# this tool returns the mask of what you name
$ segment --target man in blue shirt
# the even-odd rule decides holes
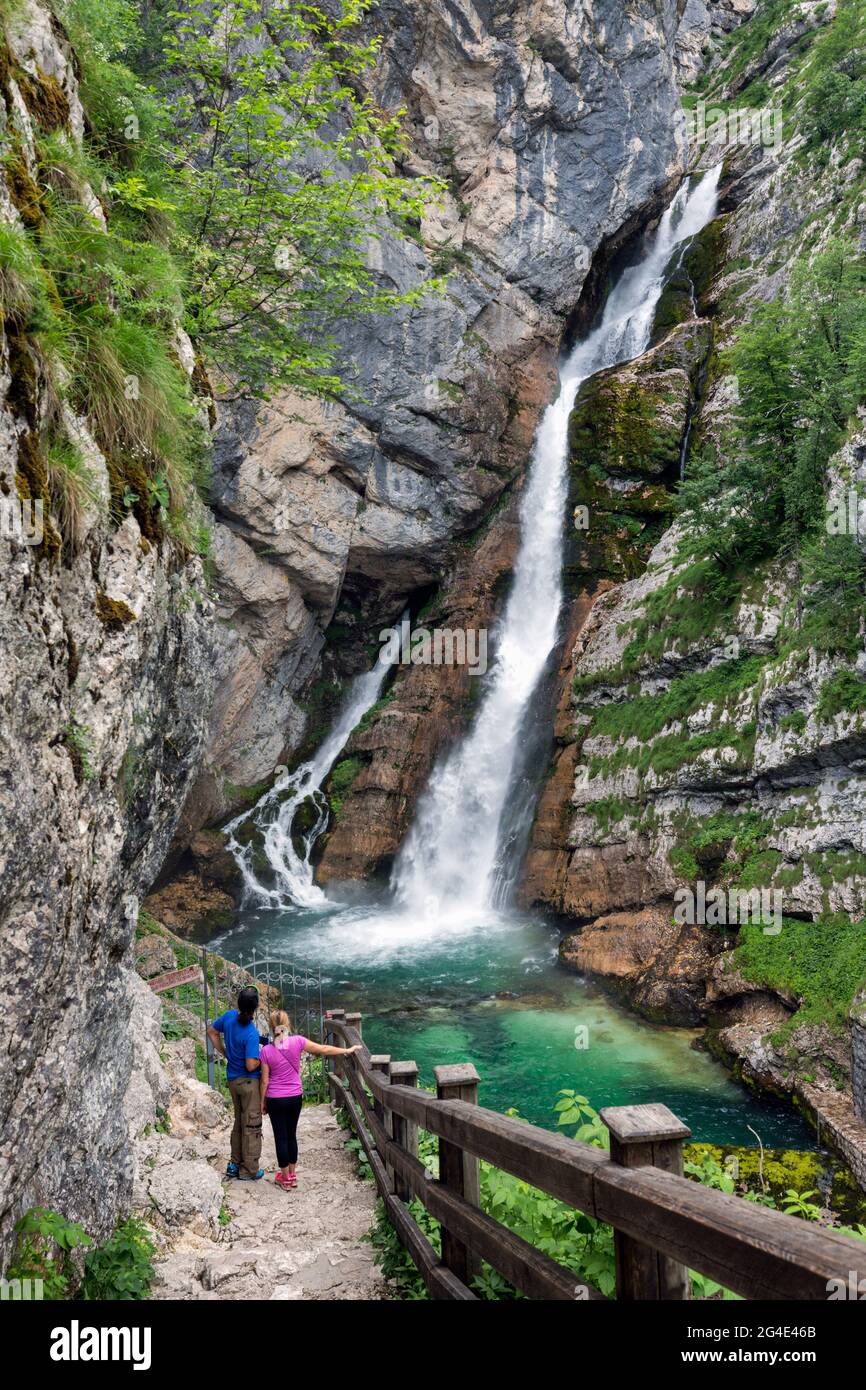
[[[238,995],[238,1007],[227,1011],[209,1025],[207,1032],[214,1046],[226,1058],[228,1087],[232,1096],[235,1116],[231,1139],[231,1160],[227,1166],[227,1175],[250,1181],[261,1179],[265,1171],[259,1167],[262,1144],[262,1115],[260,1095],[259,1035],[253,1018],[259,1006],[259,996],[256,988],[243,988]]]

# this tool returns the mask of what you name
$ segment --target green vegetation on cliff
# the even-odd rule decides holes
[[[790,1028],[806,1023],[826,1024],[839,1029],[844,1027],[852,1000],[866,978],[866,921],[854,921],[844,912],[806,921],[785,917],[779,935],[768,934],[761,925],[747,924],[741,927],[734,961],[747,977],[756,983],[794,994],[802,1000],[801,1007],[791,1020]]]
[[[814,261],[796,266],[788,296],[758,306],[722,360],[738,382],[737,426],[726,442],[723,468],[711,453],[693,461],[679,495],[679,506],[689,532],[689,545],[694,555],[713,557],[724,570],[762,560],[780,551],[794,554],[823,527],[825,474],[829,460],[843,443],[848,425],[866,391],[866,319],[861,311],[866,285],[866,262],[851,243],[835,239]]]
[[[403,151],[402,112],[384,112],[362,93],[363,78],[376,60],[378,44],[358,37],[366,0],[341,0],[328,18],[296,0],[283,0],[266,15],[257,0],[194,3],[178,11],[163,2],[143,12],[130,0],[57,0],[57,18],[72,40],[85,116],[84,144],[77,142],[69,100],[56,78],[27,72],[14,53],[14,8],[0,23],[0,89],[9,119],[4,137],[6,185],[21,224],[0,227],[0,307],[9,344],[13,406],[29,427],[20,442],[17,484],[21,497],[42,500],[47,520],[43,554],[78,545],[85,515],[106,508],[116,523],[132,511],[148,542],[172,533],[187,550],[204,550],[208,533],[196,495],[206,490],[208,373],[221,390],[262,397],[286,386],[299,393],[333,394],[343,387],[335,366],[334,325],[348,317],[409,305],[439,284],[432,278],[398,290],[385,284],[370,267],[370,240],[403,237],[439,187],[427,178],[406,179],[392,172]],[[84,419],[108,464],[109,496],[70,418],[69,408]],[[35,159],[16,113],[15,89],[22,94],[35,135]]]

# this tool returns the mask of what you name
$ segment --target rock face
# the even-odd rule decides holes
[[[669,524],[663,487],[656,492],[661,528],[641,532],[611,520],[610,496],[646,498],[667,481],[688,404],[691,447],[724,449],[738,383],[726,374],[722,351],[758,301],[778,297],[807,237],[843,234],[863,246],[862,165],[834,153],[817,173],[799,158],[802,142],[793,120],[781,149],[735,144],[694,151],[701,168],[725,160],[719,216],[694,244],[684,265],[690,285],[674,282],[658,308],[655,345],[641,361],[600,376],[578,400],[572,422],[574,491],[593,517],[588,536],[568,562],[576,590],[582,572],[588,584],[574,599],[577,634],[563,672],[555,752],[533,832],[523,880],[523,901],[548,905],[575,922],[561,949],[566,964],[608,981],[647,1016],[709,1024],[714,1046],[750,1080],[798,1098],[821,1117],[860,1176],[866,1174],[861,1010],[818,1026],[804,1006],[809,982],[792,989],[769,946],[742,955],[742,915],[696,921],[676,912],[685,891],[767,891],[780,917],[748,918],[771,942],[778,934],[791,962],[838,950],[837,933],[849,930],[851,993],[866,977],[866,936],[849,926],[866,915],[866,733],[862,709],[828,697],[843,678],[857,691],[866,653],[830,657],[797,636],[802,618],[801,578],[784,559],[758,566],[721,602],[679,549],[685,531]],[[751,67],[782,93],[799,36],[834,18],[831,8],[802,5]],[[855,420],[829,470],[828,495],[864,476],[866,441],[862,421]],[[743,87],[737,63],[725,94],[732,99]],[[680,360],[660,371],[674,346]]]
[[[357,399],[325,406],[283,398],[259,414],[244,406],[221,410],[214,503],[220,523],[215,557],[225,646],[218,660],[219,684],[204,767],[185,810],[179,842],[242,801],[242,790],[271,777],[275,763],[299,746],[305,698],[329,623],[343,634],[325,669],[354,673],[370,660],[366,649],[414,596],[440,586],[442,612],[453,609],[466,585],[486,589],[485,554],[472,578],[453,542],[474,533],[525,467],[539,411],[555,391],[555,352],[596,252],[663,194],[682,169],[684,145],[672,56],[679,15],[676,0],[622,6],[618,0],[537,0],[525,6],[382,0],[368,20],[384,40],[372,92],[386,109],[406,106],[412,150],[406,171],[438,173],[449,183],[442,207],[431,209],[416,242],[387,239],[376,245],[382,275],[397,285],[415,284],[433,271],[450,272],[445,291],[410,311],[346,328],[344,362]],[[392,852],[437,746],[453,729],[454,694],[415,677],[399,688],[385,725],[369,736],[383,746],[394,736],[402,770],[390,789],[376,772],[377,820],[368,849],[348,852],[338,827],[322,873],[361,873]],[[408,726],[424,724],[420,750]],[[346,805],[346,824],[356,822],[352,797]]]
[[[132,514],[118,527],[95,505],[79,517],[77,551],[60,553],[56,517],[45,515],[46,544],[30,546],[4,528],[0,546],[0,630],[4,654],[0,682],[0,824],[0,976],[4,997],[0,1091],[0,1256],[5,1257],[15,1216],[30,1204],[61,1205],[65,1214],[104,1236],[130,1195],[132,1176],[123,1106],[133,1049],[126,957],[137,918],[137,896],[149,886],[165,856],[201,750],[212,686],[212,616],[198,559],[186,559],[170,541],[148,542]],[[14,142],[32,175],[40,93],[53,96],[71,140],[80,139],[83,123],[72,52],[48,9],[28,0],[7,21],[9,43],[0,109],[0,143]],[[35,363],[7,318],[0,332],[0,489],[7,500],[16,496],[48,403]],[[78,437],[101,494],[108,492],[107,464],[88,433],[87,421],[67,415],[67,427]],[[0,218],[14,227],[20,214],[0,180]]]

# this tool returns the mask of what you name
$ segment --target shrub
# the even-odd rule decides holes
[[[90,1238],[79,1224],[68,1221],[56,1212],[42,1207],[32,1208],[21,1217],[15,1227],[15,1247],[6,1275],[6,1279],[41,1279],[43,1284],[43,1295],[46,1300],[61,1300],[71,1297],[80,1279],[80,1252],[90,1245]]]
[[[77,1296],[83,1300],[142,1300],[148,1298],[154,1274],[152,1259],[155,1247],[143,1222],[131,1215],[116,1228],[114,1232],[103,1245],[91,1250],[85,1255],[84,1274]]]

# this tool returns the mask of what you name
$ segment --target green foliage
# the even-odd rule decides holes
[[[154,1247],[146,1227],[138,1218],[131,1216],[121,1223],[102,1246],[93,1246],[91,1239],[79,1224],[68,1221],[55,1211],[37,1207],[29,1210],[16,1224],[14,1249],[6,1277],[10,1279],[42,1279],[44,1299],[119,1300],[144,1299],[148,1297],[153,1277],[152,1259]]]
[[[805,610],[800,633],[789,638],[789,642],[813,647],[820,652],[837,655],[853,659],[862,646],[860,628],[866,592],[866,555],[856,539],[849,535],[830,535],[825,533],[817,536],[804,547],[801,564],[805,595]]]
[[[772,822],[765,820],[758,812],[750,811],[738,814],[722,812],[698,821],[688,822],[680,829],[677,843],[669,856],[672,867],[686,880],[696,881],[709,867],[719,879],[735,883],[741,887],[749,887],[756,873],[766,866],[762,852],[764,839],[772,828]]]
[[[696,460],[680,491],[679,505],[689,525],[695,555],[712,557],[725,569],[762,560],[780,550],[794,554],[803,540],[817,531],[824,518],[824,478],[827,462],[844,440],[846,425],[866,391],[866,321],[862,313],[866,264],[851,244],[837,238],[810,264],[795,268],[788,298],[759,305],[726,356],[726,367],[739,379],[738,427],[727,443],[724,469],[709,455]]]
[[[77,1296],[83,1300],[142,1300],[148,1298],[154,1275],[152,1258],[156,1249],[141,1219],[131,1216],[119,1225],[103,1245],[87,1252],[84,1261],[84,1274]]]
[[[791,993],[802,999],[801,1008],[791,1021],[791,1027],[806,1023],[825,1023],[843,1029],[852,1000],[866,978],[866,922],[852,920],[846,913],[824,915],[813,922],[784,917],[780,934],[768,936],[760,925],[748,923],[741,926],[734,961],[745,976],[756,983]]]
[[[15,1244],[6,1279],[41,1279],[43,1283],[43,1295],[46,1300],[62,1300],[70,1297],[80,1278],[80,1252],[90,1245],[90,1238],[79,1224],[68,1221],[56,1212],[42,1207],[29,1209],[18,1221],[15,1228]]]
[[[695,710],[710,705],[723,707],[747,689],[754,687],[761,674],[764,658],[751,657],[719,664],[706,671],[692,673],[672,682],[665,692],[616,703],[606,704],[596,711],[591,731],[593,737],[602,735],[621,740],[635,738],[645,743],[649,742],[668,725],[685,719]]]
[[[119,105],[111,120],[129,116],[138,84],[112,57],[133,26],[132,8],[112,1],[75,0],[63,10],[81,63],[81,88],[90,123],[88,147],[79,149],[62,120],[37,125],[37,199],[23,229],[6,227],[0,234],[0,300],[21,346],[18,390],[36,426],[36,370],[42,378],[39,412],[52,509],[69,544],[76,547],[87,508],[105,503],[67,429],[64,400],[84,416],[108,461],[116,517],[134,507],[145,535],[157,540],[166,526],[187,546],[196,527],[194,497],[203,482],[204,433],[187,376],[178,360],[175,325],[182,311],[182,272],[155,229],[157,199],[144,197],[143,179],[117,171],[121,143],[131,165],[145,158],[146,141],[103,141],[101,111],[92,74],[114,73]]]
[[[347,318],[413,305],[439,285],[433,281],[398,290],[370,269],[369,242],[404,237],[406,225],[414,226],[440,187],[428,178],[401,178],[392,172],[405,153],[401,111],[387,113],[359,93],[360,81],[376,61],[380,42],[361,40],[357,26],[369,7],[368,0],[338,0],[329,15],[302,0],[278,0],[265,11],[259,0],[193,0],[167,15],[164,62],[154,64],[153,76],[169,107],[175,162],[175,192],[188,280],[187,321],[190,332],[234,391],[265,397],[286,386],[302,394],[337,393],[343,386],[336,369],[335,325]]]
[[[815,39],[803,84],[803,99],[800,120],[808,148],[813,151],[842,137],[861,150],[866,132],[866,18],[860,0],[841,0],[834,21]],[[824,159],[829,151],[821,150]]]
[[[819,1221],[821,1214],[821,1206],[809,1200],[819,1194],[815,1188],[799,1194],[795,1189],[787,1189],[784,1195],[782,1203],[782,1209],[786,1214],[799,1216],[808,1221]]]
[[[198,1],[181,11],[160,4],[143,11],[129,0],[60,0],[59,11],[80,62],[79,84],[87,118],[85,149],[75,146],[63,109],[37,111],[37,181],[14,140],[11,152],[25,227],[0,227],[0,306],[24,346],[16,359],[35,375],[28,404],[35,416],[36,371],[48,385],[40,468],[66,540],[75,547],[87,507],[101,501],[65,429],[64,398],[87,419],[108,462],[114,520],[133,511],[146,539],[158,542],[167,530],[189,551],[203,553],[208,537],[196,495],[206,492],[206,429],[187,374],[179,360],[176,323],[185,323],[225,385],[260,396],[287,385],[302,393],[339,391],[334,328],[347,317],[414,305],[438,280],[399,292],[368,268],[370,240],[401,237],[400,224],[417,222],[437,186],[427,179],[402,179],[392,172],[403,155],[402,112],[386,113],[358,94],[361,77],[377,59],[377,45],[356,36],[368,0],[341,0],[329,18],[303,0],[281,0],[266,13],[257,0]],[[197,365],[196,389],[207,388]]]
[[[861,711],[866,709],[866,682],[851,670],[841,670],[825,682],[821,689],[818,707],[818,718],[827,720],[844,711]]]
[[[362,759],[356,756],[350,756],[339,761],[332,770],[327,785],[328,800],[332,812],[335,817],[339,815],[346,797],[364,764]]]
[[[48,437],[46,457],[53,511],[59,520],[61,532],[67,539],[71,547],[76,549],[80,543],[87,514],[99,505],[100,495],[97,483],[78,446],[64,433],[56,433]]]

